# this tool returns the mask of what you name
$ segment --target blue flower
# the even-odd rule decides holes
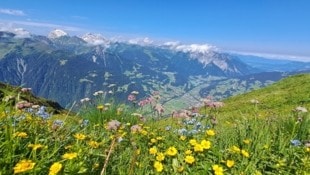
[[[194,129],[190,131],[189,134],[194,135],[198,133],[198,131]]]
[[[196,124],[196,128],[197,130],[202,126],[201,122],[197,122]]]
[[[25,111],[29,113],[33,113],[35,111],[31,108],[26,108]]]
[[[211,127],[208,123],[205,127],[205,129],[211,129]]]
[[[81,127],[85,127],[89,125],[89,120],[85,119],[84,118],[81,124]]]
[[[65,124],[64,123],[62,120],[56,120],[53,122],[53,126],[57,127],[55,126],[60,127],[61,127]]]
[[[185,123],[187,125],[194,125],[196,121],[196,119],[194,118],[192,119],[186,120]]]
[[[43,118],[44,119],[46,119],[50,117],[50,116],[46,111],[46,107],[45,106],[41,106],[38,111],[37,113],[36,111],[36,115],[37,115]]]
[[[290,141],[293,146],[300,146],[302,144],[301,141],[300,141],[296,139],[294,140],[292,140]]]
[[[183,128],[181,129],[179,129],[178,132],[179,135],[186,135],[187,133],[187,129]]]

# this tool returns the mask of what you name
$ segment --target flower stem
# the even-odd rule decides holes
[[[104,165],[100,174],[100,175],[104,175],[105,171],[106,170],[109,159],[115,145],[116,137],[114,137],[111,144],[107,157],[104,163]]]

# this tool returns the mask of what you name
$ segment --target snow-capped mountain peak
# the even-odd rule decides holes
[[[81,37],[83,40],[92,45],[105,45],[109,43],[110,42],[101,35],[99,34],[86,33],[85,35]]]
[[[64,36],[68,36],[68,35],[65,31],[58,29],[56,29],[52,31],[48,34],[48,38],[54,39]]]

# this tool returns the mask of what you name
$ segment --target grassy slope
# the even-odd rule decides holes
[[[306,107],[309,111],[310,107],[310,74],[301,74],[286,78],[265,88],[260,89],[252,91],[248,93],[236,96],[231,97],[225,100],[224,99],[225,105],[222,109],[218,110],[221,115],[229,115],[235,117],[241,114],[245,114],[250,113],[250,114],[259,112],[259,115],[273,115],[275,114],[280,115],[284,115],[292,112],[297,106],[301,106]],[[256,106],[250,102],[253,98],[260,102]]]
[[[18,101],[26,101],[30,102],[34,104],[42,105],[47,107],[49,112],[51,112],[55,114],[62,113],[67,113],[67,111],[63,108],[56,102],[52,101],[42,98],[34,96],[32,93],[21,93],[21,87],[16,87],[6,84],[0,82],[0,101],[1,101],[8,96],[12,96],[16,98],[12,101],[13,104],[17,102]]]
[[[222,174],[246,174],[268,175],[309,174],[310,170],[309,150],[302,146],[293,146],[290,140],[297,139],[303,142],[309,140],[310,126],[309,113],[302,122],[296,122],[291,114],[279,115],[277,111],[284,114],[289,112],[297,106],[302,105],[309,109],[309,75],[298,75],[284,80],[269,87],[239,96],[229,98],[225,101],[226,106],[218,111],[210,111],[221,120],[231,116],[232,121],[220,122],[210,129],[215,131],[215,136],[204,131],[210,128],[209,117],[196,118],[190,125],[188,121],[179,121],[168,118],[159,121],[151,120],[145,123],[138,122],[138,118],[134,118],[131,114],[139,109],[127,109],[123,106],[113,104],[104,111],[97,109],[95,105],[85,106],[85,111],[80,114],[84,118],[89,118],[91,124],[82,126],[69,122],[63,117],[64,125],[54,124],[54,118],[45,120],[33,116],[29,116],[14,123],[19,117],[14,116],[13,121],[11,116],[16,113],[0,113],[0,151],[6,155],[0,159],[0,174],[13,174],[14,168],[24,159],[28,159],[36,165],[25,172],[31,174],[48,174],[51,165],[57,162],[62,164],[59,174],[98,174],[104,170],[108,174],[130,174],[160,174],[155,171],[163,171],[162,174]],[[283,120],[267,120],[259,118],[249,118],[258,114],[273,111]],[[123,125],[116,131],[107,130],[108,122],[113,119],[120,121]],[[157,155],[150,152],[151,148],[156,148],[156,152],[165,154],[165,158],[159,163]],[[8,95],[12,90],[18,94],[19,89],[7,90],[12,87],[0,88],[0,94]],[[141,132],[131,132],[131,128],[135,124],[141,127]],[[258,99],[262,104],[255,106],[248,101],[254,98]],[[178,133],[179,129],[187,129],[183,140]],[[176,155],[166,154],[171,147],[177,150]],[[35,150],[30,148],[32,143],[44,146]],[[71,160],[67,160],[64,155],[75,154]],[[155,162],[162,165],[164,169],[155,168]],[[210,144],[201,150],[202,141]],[[187,157],[195,158],[195,162],[188,163]],[[227,165],[227,160],[235,162],[232,167]],[[219,173],[214,170],[215,165],[220,167]],[[196,144],[190,144],[191,139],[197,140]],[[28,135],[23,137],[19,135],[24,132]],[[198,122],[201,132],[196,130]],[[194,134],[187,133],[196,129]],[[118,115],[118,108],[123,108]],[[168,124],[172,129],[165,129]],[[189,149],[192,153],[186,153]],[[244,120],[240,120],[244,116]]]

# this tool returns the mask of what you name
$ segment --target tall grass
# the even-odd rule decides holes
[[[240,116],[230,116],[226,113],[221,115],[221,111],[215,111],[188,119],[179,119],[165,118],[158,120],[153,120],[154,116],[150,112],[146,122],[142,122],[134,113],[140,112],[139,108],[113,103],[105,104],[101,101],[96,104],[82,106],[78,116],[59,115],[44,119],[32,113],[7,107],[4,103],[0,105],[0,152],[2,156],[0,160],[0,175],[19,173],[43,175],[50,174],[105,174],[109,175],[152,174],[233,174],[298,174],[305,175],[310,173],[310,148],[305,146],[310,139],[310,117],[309,113],[300,114],[292,113],[280,116],[258,116],[259,110],[254,106],[250,113],[240,113]],[[217,124],[212,125],[210,116],[215,116],[218,120]],[[113,120],[117,120],[121,123],[112,128]],[[303,120],[298,120],[299,116]]]

